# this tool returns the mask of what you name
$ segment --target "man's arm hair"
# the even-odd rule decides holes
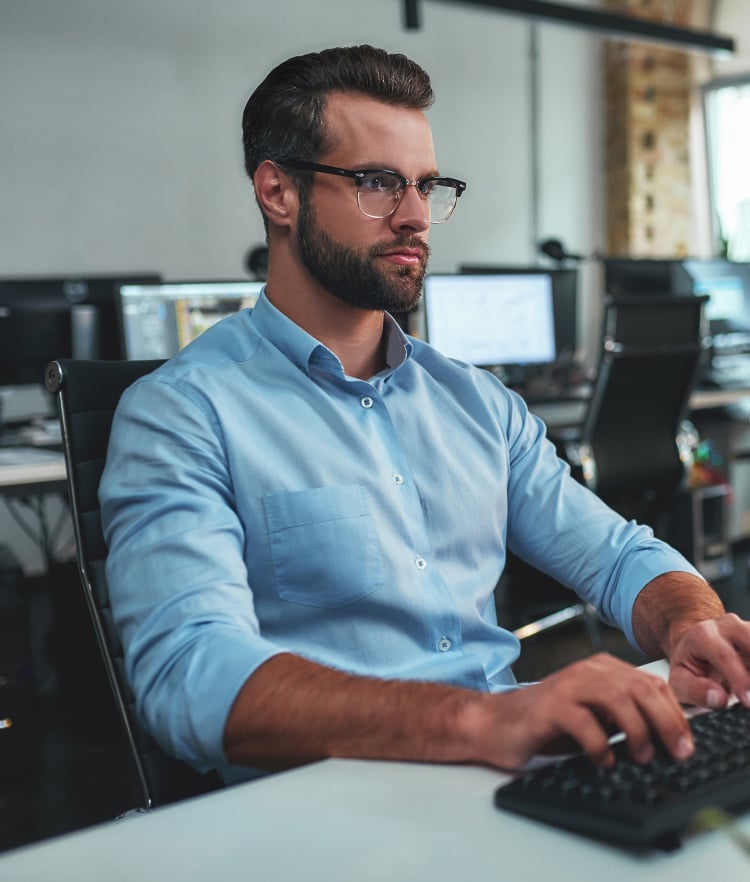
[[[438,762],[466,762],[474,760],[471,734],[482,694],[468,689],[440,684],[404,681],[387,681],[339,672],[290,653],[275,655],[259,667],[245,683],[232,708],[225,729],[225,749],[229,760],[234,763],[254,765],[273,770],[331,757],[354,758],[403,759]]]
[[[646,585],[636,599],[633,609],[633,626],[636,639],[642,650],[652,658],[671,657],[672,649],[685,631],[694,624],[723,615],[725,611],[722,601],[705,580],[692,574],[683,572],[671,572],[658,576]]]

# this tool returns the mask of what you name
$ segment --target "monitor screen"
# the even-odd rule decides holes
[[[117,313],[116,292],[124,281],[158,282],[159,276],[155,273],[112,276],[0,278],[0,387],[43,383],[45,366],[52,360],[59,358],[91,358],[114,359],[122,358]]]
[[[179,282],[156,284],[122,285],[119,290],[119,314],[125,357],[129,359],[169,358],[219,320],[242,309],[254,306],[265,283],[261,281],[221,281],[217,282]]]
[[[516,275],[534,275],[543,274],[549,277],[551,282],[556,353],[556,361],[562,363],[569,362],[575,359],[578,346],[578,270],[574,268],[560,268],[550,269],[545,267],[468,264],[460,266],[461,272],[472,274]]]
[[[483,367],[553,363],[556,356],[552,285],[550,274],[541,271],[537,273],[511,274],[431,274],[425,278],[424,299],[426,327],[429,342],[446,355]]]
[[[691,259],[684,262],[685,268],[692,280],[694,294],[707,294],[709,298],[703,312],[708,320],[710,333],[714,335],[750,332],[750,264],[741,263],[718,259],[701,260]]]

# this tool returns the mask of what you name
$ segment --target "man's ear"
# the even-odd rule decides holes
[[[257,199],[269,223],[279,226],[289,226],[295,216],[298,205],[298,196],[296,187],[285,173],[280,170],[271,160],[264,160],[258,167],[253,176],[253,182]]]

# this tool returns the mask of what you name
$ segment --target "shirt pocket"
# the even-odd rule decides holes
[[[290,602],[332,609],[347,605],[384,586],[384,571],[372,516],[367,509],[364,489],[360,484],[309,489],[267,496],[263,500],[277,591],[280,598]]]

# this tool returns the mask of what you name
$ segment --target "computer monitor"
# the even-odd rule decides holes
[[[424,291],[425,321],[428,341],[446,355],[483,367],[546,364],[556,361],[556,351],[552,283],[549,273],[541,271],[537,273],[511,274],[430,274],[425,278]]]
[[[684,266],[684,261],[680,259],[651,259],[605,258],[603,262],[605,292],[616,297],[635,295],[690,295],[693,291],[692,281]]]
[[[703,312],[709,324],[709,333],[713,336],[728,334],[738,334],[750,335],[750,264],[730,261],[722,259],[691,259],[684,261],[685,269],[692,281],[694,294],[707,294],[709,298]]]
[[[88,358],[117,359],[122,357],[116,301],[116,292],[123,281],[158,282],[158,273],[139,274],[0,278],[0,386],[43,385],[45,367],[49,361],[58,358]]]
[[[241,309],[254,306],[265,283],[261,281],[194,281],[153,284],[129,284],[120,286],[118,294],[120,325],[125,357],[129,359],[169,358],[219,320]]]
[[[555,360],[562,364],[571,362],[575,357],[578,347],[578,270],[574,268],[558,268],[552,269],[545,267],[467,264],[460,267],[462,274],[487,274],[507,276],[530,275],[545,275],[550,279],[552,296],[556,356]]]

